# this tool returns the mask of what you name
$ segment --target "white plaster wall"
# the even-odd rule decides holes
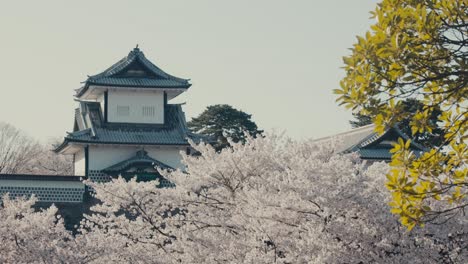
[[[137,151],[142,149],[142,147],[136,146],[89,146],[89,170],[101,170],[127,159],[135,156]],[[143,148],[147,151],[149,156],[162,162],[174,168],[178,168],[183,169],[180,152],[185,150],[185,147],[147,147]]]
[[[174,168],[184,169],[185,168],[183,164],[182,163],[182,157],[180,153],[181,151],[185,153],[185,147],[181,147],[183,148],[161,148],[157,149],[155,148],[151,148],[145,149],[148,153],[149,156],[162,162]]]
[[[75,153],[74,172],[74,174],[80,176],[84,176],[85,174],[85,163],[84,150],[82,149]]]
[[[160,124],[164,123],[164,93],[161,91],[123,91],[109,90],[108,95],[108,122],[138,123],[149,123]],[[129,106],[130,112],[128,116],[117,116],[117,106]],[[150,117],[146,116],[143,116],[143,112],[142,108],[145,106],[155,108],[155,115]]]

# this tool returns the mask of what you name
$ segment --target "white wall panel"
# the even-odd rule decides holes
[[[164,124],[164,93],[161,91],[122,91],[110,90],[108,93],[108,122],[134,123],[157,124]],[[128,106],[129,107],[129,111],[128,115],[119,115],[118,112],[119,107],[121,109]],[[148,109],[154,109],[149,111]]]
[[[134,146],[89,146],[89,170],[102,170],[117,163],[130,158],[136,155],[136,152],[142,149],[142,147]],[[147,151],[149,156],[162,162],[172,167],[183,169],[180,152],[186,148],[176,147],[147,147],[143,148]]]
[[[84,150],[79,150],[79,151],[75,153],[74,172],[75,175],[80,176],[84,176],[85,174],[85,163]]]

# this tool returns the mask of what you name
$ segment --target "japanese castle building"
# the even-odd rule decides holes
[[[83,86],[76,90],[75,99],[79,105],[75,110],[73,130],[66,135],[62,144],[55,149],[56,153],[73,156],[74,168],[74,176],[30,175],[0,175],[0,194],[8,192],[13,196],[17,196],[35,194],[42,202],[82,202],[85,187],[81,180],[87,178],[99,182],[109,181],[111,177],[119,176],[128,177],[137,176],[138,180],[159,179],[161,188],[172,184],[161,177],[155,168],[170,169],[183,169],[181,152],[190,152],[189,138],[197,142],[202,138],[188,131],[185,116],[180,104],[170,104],[169,101],[186,91],[191,85],[188,80],[176,77],[165,72],[146,58],[137,46],[125,57],[101,73],[88,77]]]
[[[181,105],[175,104],[169,104],[169,101],[187,90],[191,85],[188,80],[176,77],[165,72],[148,60],[140,49],[135,48],[127,56],[116,63],[103,72],[88,78],[80,89],[76,90],[76,99],[79,103],[79,107],[75,111],[73,131],[66,136],[63,143],[54,151],[67,155],[73,155],[75,175],[85,176],[94,181],[107,181],[110,177],[120,175],[124,176],[159,177],[155,167],[159,167],[163,169],[182,169],[180,151],[190,151],[188,139],[198,140],[197,136],[189,132]]]

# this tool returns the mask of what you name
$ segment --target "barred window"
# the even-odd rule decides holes
[[[151,106],[143,106],[142,109],[142,115],[146,117],[154,117],[155,115],[155,107]]]
[[[130,107],[128,106],[119,106],[121,105],[117,106],[117,115],[120,116],[129,116],[130,114]]]

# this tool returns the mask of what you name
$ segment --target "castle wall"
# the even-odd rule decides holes
[[[58,179],[64,177],[75,178],[72,176],[57,176],[25,175],[0,175],[0,197],[7,193],[13,198],[24,196],[28,197],[33,194],[37,197],[39,202],[50,202],[73,203],[80,203],[83,201],[83,197],[85,190],[85,185],[81,182],[77,180],[74,181]]]

